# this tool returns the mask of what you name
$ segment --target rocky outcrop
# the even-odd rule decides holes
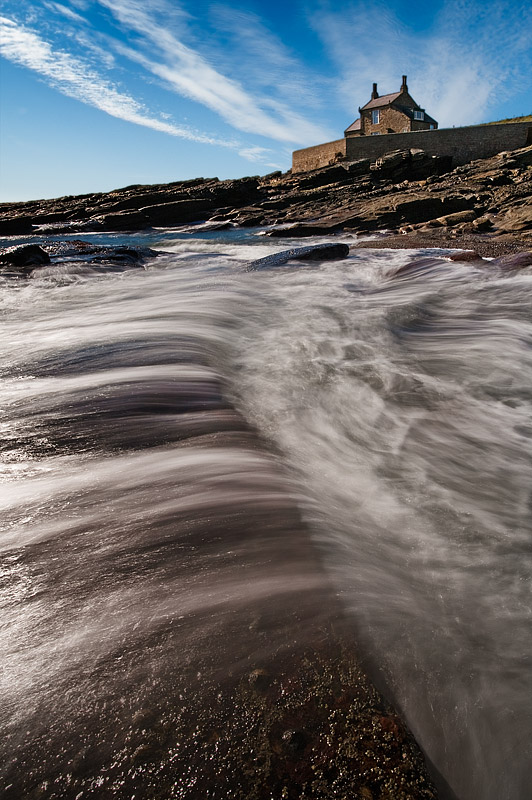
[[[342,163],[305,173],[272,173],[266,176],[224,181],[213,178],[150,186],[132,186],[106,193],[0,205],[0,236],[81,231],[127,231],[159,226],[170,227],[206,221],[212,224],[269,227],[269,235],[294,237],[330,234],[340,230],[362,233],[384,230],[423,237],[429,232],[441,242],[446,238],[477,235],[485,242],[518,238],[520,250],[532,236],[531,194],[532,190],[532,146],[476,161],[453,169],[449,158],[430,156],[418,149],[393,152],[371,163],[369,159]]]

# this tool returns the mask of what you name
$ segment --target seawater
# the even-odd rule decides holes
[[[459,800],[526,800],[532,783],[532,270],[504,273],[489,267],[443,262],[421,272],[393,277],[396,270],[427,251],[356,250],[344,261],[244,273],[245,263],[301,242],[264,239],[254,231],[202,232],[90,236],[98,244],[143,244],[165,251],[144,270],[93,276],[71,266],[45,268],[27,282],[5,279],[1,288],[0,401],[2,405],[0,643],[3,666],[3,758],[16,773],[16,760],[35,736],[56,746],[71,708],[83,709],[82,693],[95,691],[89,676],[100,668],[112,697],[165,691],[160,674],[170,646],[179,647],[180,624],[197,614],[204,628],[194,632],[197,648],[206,648],[222,611],[280,590],[266,563],[251,587],[234,574],[224,575],[224,541],[216,538],[200,570],[183,556],[185,531],[170,535],[171,522],[251,507],[267,488],[268,501],[283,510],[288,498],[299,507],[359,641],[360,655],[374,679],[397,706],[437,772]],[[271,460],[255,457],[240,440],[230,448],[175,449],[157,422],[177,411],[224,412],[224,395],[272,446]],[[143,430],[118,410],[131,401],[131,387],[149,413]],[[95,401],[107,420],[104,437],[93,410]],[[138,654],[120,671],[121,650]],[[304,573],[294,577],[294,592],[310,580]],[[39,777],[41,797],[53,792]],[[139,658],[143,665],[143,689],[138,684]],[[146,689],[146,669],[154,685]]]

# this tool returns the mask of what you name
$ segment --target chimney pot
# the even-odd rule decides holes
[[[404,75],[402,77],[402,85],[401,90],[404,91],[408,91],[407,82],[407,77],[408,76]]]
[[[371,99],[375,99],[378,98],[377,83],[373,83],[373,90],[371,95]]]

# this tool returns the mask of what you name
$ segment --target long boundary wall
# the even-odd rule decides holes
[[[487,158],[505,150],[517,149],[532,143],[532,122],[516,122],[402,133],[388,134],[376,136],[354,136],[315,146],[294,151],[292,171],[297,172],[307,171],[323,167],[344,159],[351,161],[366,158],[376,159],[393,150],[421,149],[430,155],[450,155],[453,159],[453,165],[457,166],[479,158]]]
[[[293,172],[297,172],[313,170],[334,163],[339,160],[339,154],[343,160],[346,156],[347,138],[337,140],[295,151],[293,152],[293,164],[292,168]]]

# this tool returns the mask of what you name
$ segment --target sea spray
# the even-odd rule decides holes
[[[90,277],[65,268],[59,277],[52,271],[4,291],[2,353],[6,493],[4,654],[8,697],[10,780],[21,773],[23,758],[34,752],[28,787],[51,796],[50,775],[63,775],[57,796],[79,787],[112,785],[101,763],[115,764],[113,790],[126,792],[129,779],[198,793],[199,760],[178,780],[172,766],[221,748],[218,724],[178,749],[174,730],[186,731],[188,699],[217,698],[213,686],[225,675],[243,713],[242,738],[265,718],[264,696],[303,707],[304,684],[281,685],[267,663],[275,651],[290,662],[293,642],[300,653],[330,622],[332,578],[366,664],[402,713],[436,769],[461,800],[525,799],[530,783],[530,623],[531,347],[530,270],[505,274],[495,268],[439,260],[420,272],[397,275],[397,269],[428,252],[359,251],[343,262],[244,274],[246,263],[297,244],[288,240],[273,245],[248,233],[176,235],[136,236],[141,243],[172,252],[142,272]],[[313,748],[291,717],[281,728],[272,718],[277,766],[286,771]],[[368,724],[391,740],[404,735],[389,710],[369,715]],[[327,690],[345,720],[356,699],[333,687]],[[326,580],[304,530],[309,528],[329,571]],[[266,780],[265,749],[252,768]],[[72,729],[69,713],[87,725]],[[325,762],[331,751],[314,749]],[[72,736],[64,752],[56,744]]]
[[[395,797],[435,798],[420,755],[404,725],[359,669],[351,629],[299,515],[306,491],[231,402],[230,375],[246,316],[256,305],[256,288],[217,255],[197,260],[188,255],[163,257],[145,272],[102,273],[64,263],[39,272],[29,281],[5,286],[1,401],[3,406],[2,579],[2,776],[5,797],[158,796],[168,798],[268,798],[272,795],[331,797],[341,793],[393,791]]]

